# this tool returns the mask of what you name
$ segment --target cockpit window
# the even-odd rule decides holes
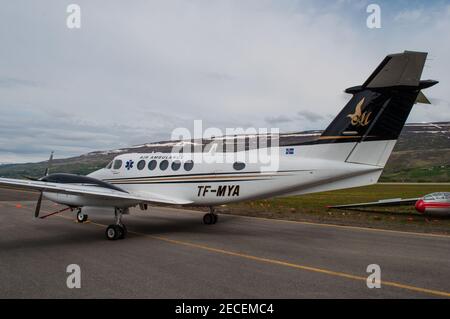
[[[122,164],[122,160],[115,160],[113,165],[113,169],[117,169],[116,170],[121,168]]]
[[[106,169],[111,169],[113,162],[112,160],[111,162],[110,162],[107,164]]]
[[[446,197],[445,193],[441,192],[437,192],[430,194],[425,197],[429,196],[433,198],[428,198],[426,199],[430,199],[439,200],[446,199]]]
[[[437,199],[445,199],[444,193],[440,193],[442,192],[436,194],[433,196]]]

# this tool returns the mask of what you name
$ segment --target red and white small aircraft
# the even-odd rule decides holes
[[[203,222],[208,225],[216,223],[217,219],[213,206],[239,201],[280,196],[298,195],[373,184],[377,182],[415,102],[427,102],[422,90],[437,84],[435,80],[420,80],[428,53],[406,51],[402,53],[388,55],[362,85],[349,88],[344,91],[353,96],[321,135],[282,146],[278,145],[264,148],[229,152],[235,158],[255,158],[254,153],[264,150],[276,155],[278,166],[268,171],[266,164],[247,161],[223,161],[224,155],[219,152],[207,152],[204,161],[195,161],[196,156],[187,152],[155,153],[140,154],[136,153],[118,155],[105,167],[86,176],[53,173],[34,181],[15,179],[0,178],[0,186],[37,190],[40,194],[34,215],[38,218],[42,196],[77,210],[77,219],[82,222],[87,217],[81,208],[88,206],[110,207],[115,209],[115,223],[106,228],[106,237],[111,240],[124,238],[127,230],[122,222],[122,214],[127,214],[130,207],[139,205],[144,210],[148,204],[167,204],[205,206],[210,208],[210,212],[204,215]]]
[[[407,205],[414,204],[416,209],[419,213],[431,215],[450,215],[450,192],[436,192],[434,193],[428,194],[422,197],[416,198],[400,199],[402,198],[392,199],[385,199],[374,202],[360,203],[343,205],[329,206],[329,208],[354,208],[376,206],[392,206]]]

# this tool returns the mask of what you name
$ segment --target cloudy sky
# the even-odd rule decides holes
[[[450,1],[397,1],[393,4],[387,1],[344,0],[334,1],[265,0],[102,1],[3,1],[0,8],[0,162],[20,162],[44,160],[53,149],[59,158],[92,151],[111,149],[170,138],[171,131],[178,126],[192,129],[194,119],[202,119],[205,125],[224,129],[228,127],[277,127],[282,131],[297,131],[311,129],[323,129],[350,98],[342,92],[345,88],[362,83],[386,54],[406,50],[426,51],[430,54],[422,77],[440,80],[440,84],[426,91],[433,102],[432,106],[417,105],[410,116],[409,122],[434,121],[450,121]],[[67,5],[77,3],[81,8],[81,29],[70,29],[66,27]],[[373,2],[381,6],[381,29],[368,29],[366,7]]]

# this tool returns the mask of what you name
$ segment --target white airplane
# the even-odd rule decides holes
[[[433,80],[420,80],[427,53],[406,51],[402,53],[388,55],[362,85],[349,88],[344,92],[354,95],[321,136],[291,145],[273,147],[272,151],[279,155],[279,167],[271,171],[262,170],[262,164],[240,162],[226,163],[215,162],[214,157],[224,157],[218,151],[206,154],[210,160],[197,163],[191,159],[193,154],[177,153],[121,154],[104,168],[85,176],[69,174],[47,174],[38,180],[27,180],[0,178],[0,186],[40,191],[40,195],[36,208],[35,217],[39,216],[42,197],[77,210],[77,220],[83,222],[88,218],[81,208],[89,206],[112,207],[115,212],[115,223],[106,228],[106,237],[111,240],[125,238],[126,228],[122,222],[122,215],[128,213],[130,207],[139,205],[144,210],[148,204],[163,204],[207,206],[211,211],[203,216],[204,224],[214,224],[218,221],[213,206],[239,201],[278,196],[298,195],[368,185],[377,182],[414,103],[427,101],[421,90],[439,83]],[[258,149],[241,151],[246,159]]]

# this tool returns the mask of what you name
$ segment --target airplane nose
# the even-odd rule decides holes
[[[421,199],[417,201],[415,205],[415,209],[419,212],[421,213],[425,213],[425,202]]]

